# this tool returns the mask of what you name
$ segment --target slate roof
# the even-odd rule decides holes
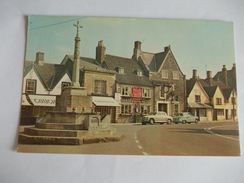
[[[152,84],[150,80],[145,75],[139,76],[135,74],[135,70],[142,70],[138,64],[137,61],[133,60],[134,59],[120,57],[111,55],[105,55],[105,59],[104,66],[105,64],[107,68],[111,70],[116,70],[117,67],[123,67],[124,69],[124,74],[121,74],[117,73],[116,76],[116,80],[118,83],[131,85],[144,86],[152,86]]]
[[[207,87],[204,87],[204,89],[210,98],[212,98],[214,95],[218,87],[219,86],[211,86]]]
[[[36,62],[32,61],[26,61],[25,64],[24,77],[32,68],[36,71],[37,75],[40,79],[40,80],[46,89],[53,89],[56,85],[61,79],[64,75],[66,72],[70,78],[71,76],[67,69],[65,65],[55,64],[47,63],[43,63],[43,65],[38,65]]]
[[[196,79],[189,79],[191,80],[186,80],[186,85],[187,95],[188,97],[190,93],[195,85],[197,81]]]
[[[168,48],[167,50],[163,52],[157,53],[154,54],[154,53],[141,52],[141,55],[140,55],[143,62],[147,65],[150,70],[155,72],[156,70],[157,72],[165,59],[167,54],[168,54],[169,50]]]

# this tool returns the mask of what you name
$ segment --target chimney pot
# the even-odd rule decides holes
[[[207,71],[207,78],[211,79],[212,77],[212,71]]]

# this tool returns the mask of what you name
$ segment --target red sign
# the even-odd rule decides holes
[[[142,94],[142,89],[140,88],[132,88],[133,97],[139,97],[137,98],[133,98],[133,100],[141,100]]]

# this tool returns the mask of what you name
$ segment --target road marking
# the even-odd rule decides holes
[[[204,128],[205,131],[209,133],[220,137],[225,138],[232,140],[239,141],[239,139],[237,139],[229,137],[222,135],[217,134],[210,130],[214,129],[212,128],[222,127],[224,126],[216,126],[212,127],[207,129],[208,128]],[[233,125],[227,125],[230,126],[235,126]]]
[[[142,152],[143,155],[149,155],[145,152]]]
[[[134,140],[137,142],[135,143],[139,143],[139,141],[138,140]]]
[[[140,145],[137,146],[139,147],[137,148],[142,149],[142,146]]]

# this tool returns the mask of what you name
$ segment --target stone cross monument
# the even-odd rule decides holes
[[[83,28],[82,27],[79,23],[79,21],[77,21],[77,24],[73,24],[73,26],[77,27],[77,33],[75,38],[75,42],[74,57],[73,71],[72,76],[72,86],[76,87],[80,87],[79,79],[80,61],[80,41],[79,32],[79,28]]]

